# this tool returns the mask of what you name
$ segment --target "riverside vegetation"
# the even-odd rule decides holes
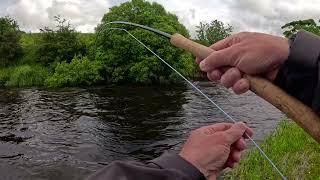
[[[169,33],[177,32],[189,38],[190,36],[184,25],[179,22],[177,16],[166,11],[160,4],[147,2],[143,0],[133,0],[111,8],[109,12],[104,15],[101,22],[96,28],[95,33],[81,33],[76,31],[69,22],[59,16],[55,16],[56,28],[45,27],[38,33],[27,33],[20,31],[18,23],[9,17],[0,17],[0,87],[19,87],[44,86],[53,88],[73,86],[88,86],[100,84],[167,84],[180,82],[178,76],[136,42],[126,33],[109,29],[107,22],[119,20],[138,23],[153,27]],[[137,28],[120,25],[111,26],[125,28],[165,59],[185,76],[190,78],[197,77],[200,73],[194,62],[194,57],[189,53],[177,48],[170,46],[168,40],[152,33]],[[196,28],[197,37],[196,41],[208,46],[232,34],[233,29],[231,25],[225,25],[222,21],[214,20],[210,23],[201,22]],[[283,26],[286,30],[284,34],[288,36],[300,29],[304,29],[319,34],[320,28],[313,19],[300,21],[295,21]]]
[[[117,20],[134,22],[157,28],[170,33],[178,32],[189,38],[190,36],[185,26],[179,23],[177,16],[166,11],[160,4],[147,2],[143,0],[131,0],[133,1],[124,3],[119,6],[112,7],[109,12],[105,14],[101,22],[96,28],[95,33],[81,33],[76,31],[69,22],[59,16],[55,16],[56,28],[51,28],[45,27],[38,33],[27,33],[20,31],[19,27],[17,22],[9,17],[1,17],[0,22],[0,85],[2,88],[9,87],[19,87],[42,86],[53,88],[73,86],[87,86],[103,84],[165,84],[176,83],[180,81],[177,75],[169,69],[130,37],[126,33],[119,31],[111,31],[105,23]],[[149,32],[139,29],[126,26],[125,28],[164,58],[174,67],[187,77],[191,78],[199,73],[194,63],[194,57],[189,53],[177,48],[170,46],[168,40]],[[198,27],[199,41],[205,44],[211,43],[227,37],[232,30],[232,26],[226,26],[221,22],[216,20],[211,23],[203,23]],[[111,27],[122,27],[124,26],[114,25]],[[213,34],[219,34],[219,36],[213,36]]]
[[[301,179],[320,180],[320,167],[319,169],[320,159],[320,145],[315,141],[295,123],[288,121],[283,121],[274,133],[268,137],[266,139],[262,145],[262,147],[268,155],[278,166],[288,179]],[[239,167],[226,176],[226,179],[232,179],[236,180],[241,179],[245,180],[272,179],[280,179],[277,173],[272,168],[269,163],[263,158],[257,150],[252,150],[247,154],[245,159],[241,161]]]

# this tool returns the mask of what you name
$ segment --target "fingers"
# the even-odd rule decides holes
[[[231,154],[231,158],[233,162],[237,163],[240,162],[241,158],[241,151],[233,151]]]
[[[233,83],[232,89],[234,92],[235,93],[239,95],[240,94],[247,93],[245,92],[249,91],[250,87],[250,84],[248,80],[243,78],[243,79],[238,80],[234,85]]]
[[[232,151],[228,158],[227,163],[226,161],[225,167],[233,168],[240,162],[241,158],[241,151]]]
[[[214,70],[211,72],[207,73],[208,79],[211,81],[219,81],[221,79],[222,75],[222,74],[221,70],[217,69],[215,70]]]
[[[208,71],[207,76],[210,81],[220,81],[223,86],[227,88],[228,88],[232,87],[232,89],[235,93],[239,95],[247,92],[250,88],[250,84],[248,80],[244,78],[242,78],[243,74],[238,68],[237,68],[223,67],[225,68],[216,69],[211,72],[209,72]]]
[[[253,136],[254,133],[253,130],[251,128],[247,127],[246,131],[245,131],[245,136],[243,136],[245,139],[248,139],[250,137],[251,138]],[[247,135],[249,135],[247,136]],[[248,137],[248,136],[250,136]]]
[[[210,46],[210,48],[215,49],[213,50],[217,51],[230,47],[232,45],[231,41],[232,43],[232,38],[234,37],[230,36],[226,38],[222,40],[221,40]]]
[[[242,74],[238,68],[231,68],[225,72],[221,77],[221,81],[220,79],[221,84],[227,88],[234,87],[232,86],[236,84],[236,82],[237,82],[242,78]]]
[[[229,123],[220,123],[207,126],[203,127],[197,130],[203,131],[206,135],[211,135],[215,133],[224,131],[227,135],[228,136],[235,136],[234,134],[240,130],[241,130],[244,128],[245,128],[241,136],[240,134],[239,137],[232,143],[230,145],[235,143],[239,140],[243,139],[244,140],[243,138],[248,138],[243,136],[245,133],[249,136],[252,137],[253,135],[253,130],[245,125],[244,123],[240,122],[235,124]],[[240,142],[239,147],[238,149],[241,150],[242,142]],[[236,135],[238,135],[237,133]]]
[[[211,72],[208,72],[207,75],[209,80],[214,81],[219,81],[224,74],[230,69],[233,67],[229,67],[225,66],[227,67],[221,67],[223,68],[216,69]]]
[[[225,131],[225,134],[227,138],[227,143],[230,145],[234,144],[237,141],[242,138],[247,131],[248,131],[248,135],[250,136],[250,132],[251,133],[249,129],[245,124],[241,122],[242,123],[237,123],[235,124],[229,129]]]
[[[210,54],[210,56],[200,62],[200,69],[205,72],[210,72],[213,70],[218,69],[224,66],[231,66],[235,67],[237,63],[238,59],[236,56],[239,50],[239,48],[234,48],[233,46],[219,51],[216,51]]]
[[[232,45],[232,36],[226,38],[222,40],[221,40],[210,46],[210,48],[211,48],[216,51],[218,51],[226,48]],[[199,64],[200,64],[200,62],[204,59],[201,59],[197,57],[196,59],[196,63]]]
[[[197,57],[196,58],[196,64],[198,64],[198,66],[203,59],[201,59]]]
[[[246,149],[246,143],[244,138],[242,136],[242,138],[235,142],[235,144],[233,146],[234,148],[240,151],[242,151]]]
[[[206,126],[202,128],[199,128],[207,135],[212,135],[217,132],[225,131],[231,128],[234,125],[231,123],[221,123],[217,124]]]

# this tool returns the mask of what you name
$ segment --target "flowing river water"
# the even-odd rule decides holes
[[[0,167],[1,179],[43,179],[62,180],[83,179],[114,160],[138,160],[142,161],[154,158],[165,152],[172,151],[178,151],[191,130],[209,124],[228,121],[221,112],[195,91],[189,87],[141,87],[124,86],[120,87],[103,87],[87,89],[74,88],[55,91],[34,89],[0,90]],[[197,85],[225,110],[238,120],[247,122],[255,131],[254,139],[260,141],[274,129],[283,116],[278,110],[251,93],[239,96],[217,85],[206,82],[197,82]]]

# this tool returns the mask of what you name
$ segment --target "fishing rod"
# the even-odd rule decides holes
[[[295,98],[289,95],[284,91],[269,81],[263,78],[255,76],[247,75],[243,76],[249,81],[250,85],[250,90],[260,97],[267,101],[285,114],[294,121],[302,128],[315,140],[320,144],[320,119],[318,115],[309,107],[304,104]],[[208,56],[215,51],[210,48],[195,42],[185,37],[178,33],[171,34],[146,26],[134,23],[122,21],[113,21],[105,24],[105,25],[118,24],[122,24],[141,28],[155,33],[170,40],[171,44],[176,47],[181,48],[192,53],[195,56],[205,60]]]
[[[126,32],[128,34],[140,44],[154,55],[161,61],[166,65],[172,70],[176,73],[184,80],[193,88],[198,92],[212,104],[216,107],[230,120],[234,123],[238,122],[230,115],[225,111],[207,95],[195,85],[184,76],[177,70],[173,67],[165,60],[158,55],[142,42],[138,39],[135,36],[125,29],[119,28],[109,28],[107,29],[114,30],[118,30]],[[281,177],[284,180],[288,179],[284,176],[284,175],[275,164],[267,155],[262,149],[251,137],[246,134],[245,135],[254,145],[259,151],[262,155],[271,165],[275,170]]]
[[[319,143],[320,143],[320,119],[316,113],[308,107],[296,99],[287,94],[282,90],[278,87],[274,85],[270,82],[262,78],[246,75],[244,76],[250,83],[250,90],[270,103],[276,107],[290,117]],[[121,21],[115,21],[105,24],[123,24],[137,27],[153,32],[162,36],[169,39],[171,44],[176,47],[181,48],[190,52],[194,55],[200,58],[204,59],[210,55],[214,50],[210,48],[197,43],[192,41],[177,33],[172,35],[168,33],[149,27],[142,25],[133,23]],[[163,59],[128,31],[126,29],[118,28],[108,28],[111,30],[119,30],[123,31],[127,33],[164,63],[175,72],[197,91],[202,95],[228,117],[231,121],[236,122],[236,120],[226,112],[217,104],[212,100],[191,82],[180,73]],[[286,178],[269,157],[265,153],[257,143],[251,138],[247,136],[249,139],[257,148],[263,156],[268,161],[281,177],[282,179],[286,179]]]

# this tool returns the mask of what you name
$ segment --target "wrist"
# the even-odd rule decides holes
[[[180,152],[179,155],[180,157],[189,163],[193,166],[205,176],[207,176],[207,172],[205,172],[204,168],[201,167],[196,161],[197,160],[194,160],[189,156],[182,152]]]
[[[289,38],[282,38],[282,36],[280,41],[281,43],[280,49],[282,50],[279,53],[277,65],[277,67],[276,69],[272,71],[267,74],[267,79],[272,80],[270,81],[275,81],[280,70],[280,69],[285,63],[288,59],[289,58],[291,45],[293,41],[293,39]]]
[[[189,155],[187,155],[182,152],[180,152],[179,155],[180,157],[192,165],[208,179],[210,180],[215,180],[219,172],[217,171],[210,170],[210,171],[204,167],[203,167],[199,161],[200,160],[194,159]],[[213,178],[214,176],[214,179]]]

